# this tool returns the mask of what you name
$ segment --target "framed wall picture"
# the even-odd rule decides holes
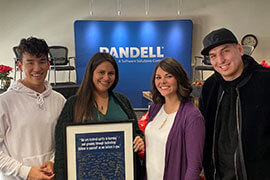
[[[66,157],[67,179],[70,180],[93,179],[109,179],[134,180],[134,169],[133,144],[133,121],[127,120],[128,121],[108,122],[99,122],[84,124],[67,124],[65,129],[66,141]]]

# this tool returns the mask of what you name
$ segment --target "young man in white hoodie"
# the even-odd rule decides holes
[[[52,89],[49,83],[45,79],[50,66],[48,55],[49,49],[47,43],[42,39],[31,37],[26,39],[22,39],[18,48],[20,58],[17,64],[20,71],[23,72],[24,79],[13,82],[9,89],[4,93],[0,95],[0,179],[8,180],[31,179],[53,179],[54,175],[53,170],[53,166],[55,146],[54,132],[56,123],[59,115],[65,102],[65,98],[60,94]]]

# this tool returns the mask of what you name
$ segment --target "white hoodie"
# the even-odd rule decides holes
[[[12,83],[8,91],[0,95],[0,179],[9,180],[13,180],[26,179],[32,166],[39,166],[46,162],[54,159],[55,141],[54,137],[57,120],[65,103],[65,98],[59,93],[53,90],[51,86],[45,81],[46,90],[42,93],[38,93],[26,87],[20,82],[17,81]]]

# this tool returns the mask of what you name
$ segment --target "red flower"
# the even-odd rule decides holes
[[[264,59],[261,63],[262,66],[268,68],[270,68],[270,65],[267,64],[265,60]]]
[[[0,65],[0,79],[12,79],[12,77],[8,77],[9,74],[12,70],[12,68],[8,66],[2,65]]]
[[[192,84],[193,86],[198,87],[202,87],[203,85],[203,81],[201,80],[199,81],[194,81]]]

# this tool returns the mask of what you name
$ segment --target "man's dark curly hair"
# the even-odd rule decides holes
[[[20,43],[18,47],[18,54],[20,62],[22,62],[22,57],[23,53],[29,53],[30,55],[38,57],[38,58],[44,55],[47,57],[48,57],[49,49],[47,44],[45,40],[36,38],[34,37],[30,37],[26,39],[25,38],[21,39]]]

